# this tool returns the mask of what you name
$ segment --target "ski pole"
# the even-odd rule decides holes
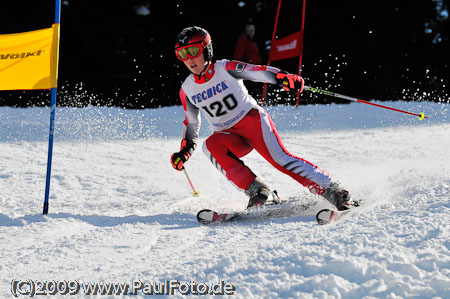
[[[182,169],[184,173],[185,174],[188,181],[193,191],[193,195],[196,197],[199,197],[199,192],[195,190],[195,189],[190,178],[189,177],[186,170],[184,166],[183,167]]]
[[[419,117],[420,121],[424,119],[429,117],[425,116],[423,112],[419,114],[414,113],[394,108],[378,104],[373,103],[359,99],[329,91],[307,86],[304,86],[304,90],[308,90],[309,91],[318,93],[347,100],[350,101],[366,104],[386,109],[411,115]]]

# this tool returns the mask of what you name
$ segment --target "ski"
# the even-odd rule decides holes
[[[215,211],[208,209],[203,209],[197,213],[197,220],[202,224],[208,224],[218,222],[225,222],[230,221],[238,217],[243,213],[239,212],[223,213],[219,213]]]
[[[325,225],[336,221],[339,219],[345,218],[353,213],[360,205],[360,201],[354,201],[349,209],[341,211],[337,211],[330,209],[323,209],[319,211],[316,215],[316,221],[321,225]]]
[[[216,222],[227,222],[248,214],[252,213],[254,211],[266,211],[267,207],[272,206],[280,205],[284,202],[279,198],[277,191],[274,190],[272,194],[273,198],[273,203],[269,205],[263,206],[256,206],[249,208],[246,210],[241,212],[221,213],[208,209],[203,209],[197,213],[197,219],[200,223],[204,224],[208,224]]]
[[[305,216],[306,211],[313,208],[314,204],[308,204],[288,203],[283,202],[282,204],[278,204],[267,206],[263,206],[255,207],[241,211],[223,213],[211,210],[212,209],[202,209],[197,214],[197,221],[202,224],[207,224],[229,222],[240,220],[260,219],[279,218],[293,216]]]
[[[294,216],[302,216],[308,221],[315,219],[320,225],[328,224],[347,217],[360,206],[361,201],[352,201],[348,210],[338,211],[330,209],[321,209],[315,216],[310,214],[314,209],[317,203],[300,204],[294,198],[294,201],[284,201],[280,204],[264,206],[253,207],[242,211],[220,212],[209,209],[202,209],[197,214],[197,221],[202,224],[222,223],[240,220],[262,219],[279,218]]]
[[[328,224],[340,218],[345,212],[336,211],[329,209],[321,209],[316,215],[316,219],[318,223],[318,224],[323,225]]]

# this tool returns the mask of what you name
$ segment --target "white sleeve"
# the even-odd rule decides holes
[[[185,119],[183,122],[184,127],[183,132],[183,139],[186,139],[188,142],[193,141],[195,142],[199,134],[201,122],[200,110],[196,107],[190,102],[182,88],[181,88],[179,93],[182,104],[184,109],[185,115]]]
[[[252,81],[273,84],[277,84],[276,76],[280,71],[280,69],[274,67],[261,65],[255,65],[241,62],[237,61],[226,61],[226,69],[229,74],[238,79],[248,80]]]

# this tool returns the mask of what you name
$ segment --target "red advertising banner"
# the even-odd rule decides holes
[[[279,39],[273,41],[271,47],[269,61],[273,61],[286,59],[301,56],[303,47],[303,42],[302,38],[303,36],[302,31],[297,31],[299,32],[294,33],[283,38]]]

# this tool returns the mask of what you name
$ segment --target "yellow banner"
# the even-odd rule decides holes
[[[52,28],[33,31],[23,33],[0,35],[0,90],[21,90],[44,89],[56,88],[57,84],[59,53],[59,24],[53,24]]]

